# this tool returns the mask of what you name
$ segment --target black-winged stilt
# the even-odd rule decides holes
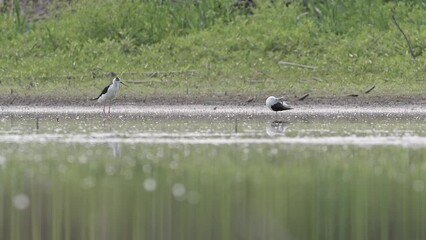
[[[104,105],[103,112],[106,113],[105,110],[107,102],[109,101],[109,109],[108,113],[110,113],[110,112],[112,101],[115,97],[119,89],[120,85],[120,79],[117,77],[115,77],[110,85],[106,86],[98,97],[91,100],[96,100],[100,103],[104,103]],[[122,84],[128,86],[122,82],[121,81]]]
[[[291,107],[285,102],[283,97],[277,98],[273,96],[271,96],[266,99],[266,106],[273,111],[277,112],[276,113],[280,111],[289,110],[293,108]]]

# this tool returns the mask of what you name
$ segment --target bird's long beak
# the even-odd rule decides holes
[[[123,85],[128,87],[129,86],[122,81],[121,82],[120,80],[121,84],[123,84]]]

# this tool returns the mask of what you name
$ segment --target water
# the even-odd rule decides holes
[[[426,131],[425,112],[419,107],[395,109],[321,108],[301,108],[277,116],[260,108],[239,108],[194,106],[169,108],[125,106],[119,109],[109,118],[101,117],[98,108],[3,108],[0,114],[0,232],[0,239],[299,239],[426,239],[426,200]]]

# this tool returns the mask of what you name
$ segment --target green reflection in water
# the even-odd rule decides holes
[[[356,146],[323,146],[267,144],[195,145],[173,144],[128,144],[0,143],[0,239],[176,239],[426,239],[426,209],[426,149],[389,146],[360,147]]]

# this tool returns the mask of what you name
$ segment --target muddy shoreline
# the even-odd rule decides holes
[[[188,96],[177,95],[173,96],[167,95],[156,95],[136,97],[121,95],[114,100],[114,104],[123,105],[134,105],[145,106],[166,105],[170,106],[177,105],[198,105],[221,106],[260,106],[264,105],[265,100],[268,95],[240,94],[228,95],[213,94],[201,96]],[[385,96],[371,95],[349,96],[308,96],[302,100],[300,99],[303,95],[299,96],[289,96],[286,100],[291,106],[343,106],[360,107],[364,106],[375,107],[385,107],[411,105],[422,105],[426,104],[426,96],[410,96],[406,95],[402,96]],[[8,94],[10,95],[0,95],[0,106],[95,106],[99,104],[95,101],[91,101],[89,97],[67,96],[27,96]]]

